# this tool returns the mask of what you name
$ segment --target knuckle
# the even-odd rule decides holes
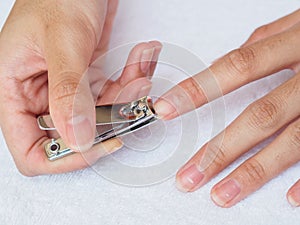
[[[195,79],[196,78],[190,78],[184,81],[185,82],[180,83],[181,89],[187,91],[187,93],[190,99],[191,99],[194,101],[195,105],[200,105],[203,100],[204,99],[202,97],[206,96],[203,90],[200,85]],[[207,100],[208,99],[204,100],[207,101]]]
[[[263,25],[263,26],[256,28],[252,34],[251,37],[252,40],[259,40],[265,37],[265,36],[269,29],[269,25]]]
[[[243,175],[241,176],[244,181],[245,182],[249,184],[254,183],[263,183],[266,178],[266,172],[263,166],[259,161],[254,158],[252,158],[242,165],[240,169],[241,170]]]
[[[290,136],[289,134],[290,140],[290,142],[292,145],[293,146],[300,150],[300,120],[298,120],[298,121],[291,125],[290,132]]]
[[[234,50],[227,55],[226,55],[224,59],[225,61],[226,67],[228,67],[229,71],[232,71],[234,75],[240,79],[247,81],[249,81],[250,76],[255,72],[256,64],[256,53],[254,49],[250,47],[246,47]]]
[[[251,104],[248,108],[247,111],[248,111],[250,115],[248,121],[249,121],[249,125],[255,129],[266,129],[273,128],[278,122],[279,118],[278,113],[279,115],[279,108],[275,102],[269,99],[261,99],[256,102]]]

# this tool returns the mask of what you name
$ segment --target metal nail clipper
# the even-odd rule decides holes
[[[147,96],[132,102],[122,104],[106,105],[100,106],[96,106],[96,133],[94,141],[94,145],[109,139],[131,133],[139,129],[149,125],[154,122],[158,119],[156,114],[153,108],[152,98]],[[74,153],[71,149],[67,147],[61,138],[53,139],[48,143],[46,143],[44,147],[48,159],[52,161],[68,155]],[[40,129],[45,130],[55,130],[52,120],[50,115],[44,115],[37,118]]]

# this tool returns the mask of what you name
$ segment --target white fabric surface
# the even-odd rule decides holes
[[[123,224],[152,224],[177,224],[181,225],[190,224],[254,224],[258,225],[275,224],[282,225],[299,224],[300,217],[299,210],[291,207],[287,202],[285,196],[287,190],[299,177],[300,163],[294,166],[267,184],[262,188],[235,206],[229,209],[223,209],[216,206],[211,202],[209,194],[212,186],[231,171],[251,154],[269,142],[264,142],[250,153],[238,160],[201,189],[193,193],[185,194],[178,192],[174,185],[174,176],[163,182],[151,186],[135,188],[116,184],[105,179],[96,173],[93,168],[66,174],[27,178],[20,175],[16,168],[2,137],[1,136],[0,166],[0,221],[0,225],[53,224]],[[169,42],[191,51],[208,64],[216,58],[241,44],[255,28],[297,9],[299,4],[297,0],[284,1],[276,0],[254,1],[233,0],[229,1],[217,0],[206,1],[198,0],[183,1],[179,0],[121,0],[112,37],[111,48],[127,43],[153,39]],[[292,75],[285,72],[256,82],[246,86],[225,97],[226,109],[226,124],[232,121],[247,105],[276,87]],[[172,154],[172,145],[177,136],[175,132],[169,132],[167,142],[157,151],[148,152],[142,156],[134,154],[127,150],[115,154],[116,158],[130,165],[145,166],[156,163]],[[199,128],[200,137],[196,147],[200,146],[211,137],[211,121],[209,107],[204,107],[197,112],[201,126]],[[12,0],[1,0],[0,5],[0,26],[4,23],[13,2]],[[180,124],[180,119],[167,123],[167,131],[176,131]],[[106,159],[102,159],[99,164],[107,166]]]

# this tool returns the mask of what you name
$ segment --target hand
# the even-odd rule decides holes
[[[213,202],[222,207],[230,207],[258,189],[267,182],[300,160],[300,72],[300,10],[256,30],[245,44],[216,61],[210,68],[182,82],[162,96],[155,106],[156,112],[162,117],[170,119],[198,107],[219,96],[230,92],[246,84],[284,69],[291,69],[296,73],[292,78],[265,96],[252,104],[222,132],[207,143],[178,171],[176,178],[179,189],[183,191],[194,191],[206,183],[240,156],[262,141],[281,129],[284,128],[280,135],[270,144],[245,162],[212,188],[211,195]],[[290,203],[295,206],[300,206],[300,180],[287,192],[287,197]],[[219,84],[219,91],[210,88],[210,84]]]
[[[102,104],[115,101],[116,96],[122,95],[119,101],[130,101],[149,90],[151,83],[146,76],[150,76],[154,69],[161,46],[158,42],[141,43],[132,50],[129,56],[127,64],[119,79],[115,81],[107,81],[98,99],[95,100],[94,87],[98,87],[102,76],[94,77],[90,80],[83,76],[89,65],[99,56],[104,54],[107,49],[114,17],[117,7],[117,0],[93,0],[89,1],[73,0],[54,1],[40,0],[17,0],[3,29],[0,36],[0,96],[1,128],[9,148],[17,166],[21,173],[27,176],[52,173],[61,173],[84,168],[101,157],[122,147],[120,140],[114,139],[92,147],[95,131],[95,102]],[[44,145],[53,134],[42,131],[38,128],[36,119],[38,115],[44,114],[50,112],[59,134],[70,148],[83,153],[77,153],[53,162],[47,160],[44,150]],[[124,97],[121,92],[124,88],[128,89]],[[78,104],[74,105],[75,96]]]

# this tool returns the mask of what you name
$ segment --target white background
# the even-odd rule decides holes
[[[26,178],[19,174],[2,137],[0,141],[0,224],[99,224],[210,224],[276,224],[280,225],[289,224],[298,224],[300,217],[299,209],[292,208],[286,201],[285,194],[289,187],[300,177],[299,173],[300,165],[296,165],[232,208],[228,209],[223,209],[216,206],[210,201],[209,193],[212,186],[233,169],[248,156],[244,156],[224,171],[199,191],[189,194],[184,194],[177,191],[174,185],[174,177],[160,184],[141,188],[125,187],[110,182],[95,173],[93,169],[88,169],[67,174]],[[285,1],[276,0],[254,1],[234,0],[229,1],[217,0],[204,1],[200,0],[191,0],[187,1],[177,0],[121,0],[116,20],[111,43],[112,48],[123,44],[155,39],[176,44],[192,52],[208,64],[216,58],[241,45],[255,28],[297,9],[299,2],[295,0]],[[226,107],[226,124],[231,121],[250,103],[277,86],[291,76],[285,72],[251,84],[225,97]],[[1,0],[0,5],[0,25],[3,25],[13,3],[13,0]],[[202,136],[199,147],[210,138],[210,132],[200,128]],[[202,127],[210,126],[204,120]],[[203,115],[205,111],[200,109],[198,114]],[[124,154],[117,157],[127,160]],[[137,160],[129,156],[128,161]],[[263,144],[254,150],[261,148]]]

